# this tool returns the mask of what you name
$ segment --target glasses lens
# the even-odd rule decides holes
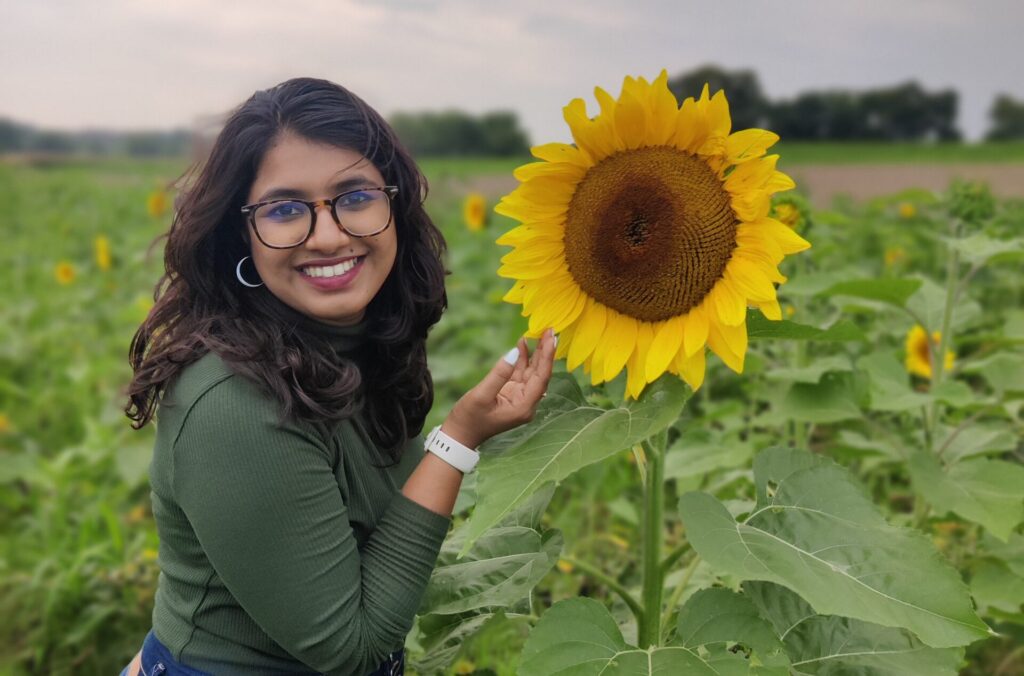
[[[264,205],[258,208],[255,213],[255,224],[261,239],[270,246],[284,247],[296,245],[305,238],[309,230],[311,214],[309,208],[301,202],[293,201],[280,201]]]
[[[338,220],[346,230],[357,235],[365,235],[374,233],[384,228],[390,220],[390,202],[388,196],[383,190],[375,189],[367,189],[347,193],[335,202],[335,212]]]

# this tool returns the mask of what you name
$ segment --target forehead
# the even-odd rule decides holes
[[[358,151],[315,142],[293,134],[281,134],[263,156],[249,192],[250,200],[268,190],[286,188],[313,195],[320,193],[341,179],[353,176],[364,176],[379,184],[383,184],[383,177],[377,168]]]

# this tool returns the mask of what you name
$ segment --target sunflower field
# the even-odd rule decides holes
[[[574,100],[564,112],[575,143],[537,145],[533,160],[425,160],[429,210],[448,240],[448,311],[428,339],[436,395],[429,430],[522,334],[534,338],[551,325],[560,337],[552,381],[533,421],[485,442],[478,470],[464,481],[451,530],[407,642],[409,674],[724,674],[1007,675],[1024,673],[1024,290],[1024,201],[996,200],[983,185],[957,181],[941,192],[915,190],[813,210],[769,130],[731,130],[726,95],[710,91],[678,103],[657,79],[627,79],[617,98],[598,89],[599,114]],[[149,629],[159,556],[147,477],[154,431],[133,431],[123,413],[129,339],[150,308],[181,161],[59,161],[0,164],[1,233],[0,305],[0,674],[110,674],[126,664]]]

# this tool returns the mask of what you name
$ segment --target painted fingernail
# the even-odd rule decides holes
[[[558,338],[559,338],[556,334],[554,337],[554,346],[557,347],[558,343]]]
[[[504,361],[505,361],[511,365],[515,365],[518,360],[519,352],[518,346],[513,348],[503,357]]]

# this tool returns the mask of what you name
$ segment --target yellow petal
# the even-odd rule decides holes
[[[525,283],[521,281],[517,281],[502,298],[503,301],[511,303],[521,303],[523,298],[525,287]]]
[[[556,242],[564,238],[564,227],[560,225],[556,227],[552,226],[540,226],[531,223],[517,226],[508,231],[495,240],[496,245],[514,246],[536,241],[543,241]]]
[[[560,256],[556,255],[546,261],[535,263],[522,264],[522,263],[505,264],[498,268],[497,274],[503,277],[517,279],[538,279],[551,274],[561,269],[564,265],[564,259]]]
[[[510,265],[523,265],[542,264],[554,257],[560,257],[564,259],[564,245],[557,241],[545,241],[541,242],[533,242],[529,245],[518,247],[502,256],[500,262]]]
[[[681,315],[664,321],[656,325],[654,336],[648,353],[645,365],[645,376],[648,382],[655,380],[673,360],[682,347],[684,331],[684,319]]]
[[[675,96],[668,87],[668,77],[667,70],[663,69],[652,84],[649,90],[649,106],[650,114],[647,135],[647,140],[650,145],[664,145],[670,142],[676,131],[676,118],[679,105]]]
[[[770,320],[777,321],[782,319],[781,309],[777,300],[772,300],[755,303],[765,317]]]
[[[591,158],[581,149],[569,144],[559,143],[549,143],[531,147],[531,154],[539,159],[554,163],[561,163],[563,162],[577,165],[585,169],[593,165]]]
[[[647,122],[646,118],[647,112],[641,101],[625,90],[620,97],[615,112],[615,129],[625,149],[634,149],[642,146],[646,138]]]
[[[731,118],[728,104],[724,90],[719,90],[711,99],[707,107],[707,113],[710,136],[727,137],[731,129]]]
[[[560,360],[565,358],[575,335],[575,324],[570,324],[562,329],[558,334],[559,340],[555,350],[555,359]]]
[[[779,139],[778,135],[769,131],[755,128],[744,130],[730,134],[726,140],[726,155],[730,163],[738,164],[764,155],[767,148],[775,144]]]
[[[746,314],[746,302],[742,295],[734,290],[730,281],[726,279],[720,279],[713,288],[710,293],[719,322],[709,322],[710,326],[719,323],[734,326],[744,322]]]
[[[648,357],[650,345],[653,339],[653,330],[652,325],[646,322],[638,322],[636,344],[635,348],[629,359],[627,369],[627,392],[635,399],[639,397],[644,387],[651,379],[646,378],[645,371],[645,364]]]
[[[724,185],[727,191],[736,196],[752,190],[762,189],[775,172],[775,166],[779,155],[772,155],[745,162],[736,166],[726,179]]]
[[[684,327],[683,345],[686,358],[692,356],[700,349],[704,347],[707,341],[708,332],[709,328],[707,314],[705,310],[702,306],[697,306],[690,311],[686,316],[686,321]]]
[[[614,140],[606,131],[607,125],[596,124],[587,114],[585,102],[581,99],[573,99],[563,110],[563,115],[569,127],[577,146],[583,149],[594,162],[598,162],[616,151]]]
[[[748,298],[758,301],[767,301],[776,299],[776,291],[774,286],[757,265],[743,258],[734,256],[727,265],[725,275],[733,285],[736,288]]]
[[[577,302],[580,292],[573,282],[562,288],[557,292],[544,296],[544,302],[538,304],[536,310],[529,318],[529,330],[539,335],[546,327],[553,327],[556,333],[560,332],[564,327],[573,322],[577,318],[571,314],[577,306]]]
[[[592,354],[605,330],[607,313],[605,307],[587,296],[584,307],[574,331],[574,338],[568,353],[567,368],[570,372],[575,369],[588,357]]]
[[[730,342],[726,339],[721,330],[725,326],[712,323],[709,327],[708,345],[730,369],[737,373],[742,373],[743,369],[745,354],[745,350],[741,352],[735,352],[730,346]],[[746,335],[745,324],[738,328],[742,329],[744,336]]]
[[[513,172],[514,177],[522,183],[540,177],[549,177],[568,182],[578,182],[585,173],[586,169],[579,165],[566,162],[553,163],[549,162],[534,162],[517,167]]]
[[[637,334],[637,322],[634,318],[623,315],[612,309],[608,309],[609,319],[604,339],[601,343],[608,349],[604,350],[603,380],[611,380],[621,371],[636,346]],[[598,350],[599,355],[602,350]]]
[[[736,215],[743,221],[751,221],[766,217],[770,209],[770,194],[763,190],[751,190],[738,195],[734,194],[731,201],[731,205]]]
[[[788,255],[811,248],[811,244],[786,225],[775,219],[765,217],[748,224],[751,227],[756,228],[766,236],[774,239],[784,254]]]
[[[675,147],[688,152],[694,152],[704,141],[706,137],[706,125],[703,118],[699,113],[693,97],[684,100],[676,119],[676,130],[672,142]]]
[[[695,391],[699,389],[703,382],[706,369],[705,350],[703,347],[691,356],[685,356],[681,351],[677,356],[674,366],[685,382]]]

